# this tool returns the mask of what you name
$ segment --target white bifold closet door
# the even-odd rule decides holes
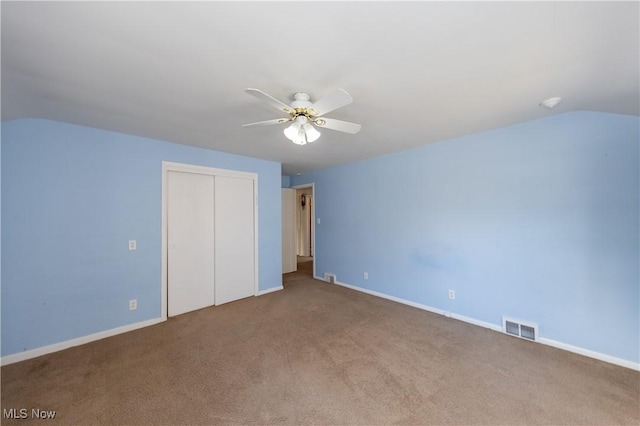
[[[172,316],[213,305],[215,301],[214,285],[215,271],[214,257],[215,253],[214,241],[214,176],[170,171],[168,178],[168,227],[167,231],[168,257],[167,269],[168,285],[168,315]]]
[[[255,257],[254,181],[250,179],[193,173],[169,171],[167,202],[167,299],[168,317],[214,305],[218,305],[254,295],[255,287]]]

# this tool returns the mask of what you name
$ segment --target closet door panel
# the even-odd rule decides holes
[[[215,301],[214,282],[215,276],[214,269],[214,177],[209,175],[170,171],[168,176],[167,233],[168,252],[167,267],[168,289],[168,317],[214,305]]]
[[[225,303],[254,295],[255,291],[255,279],[254,258],[255,254],[254,187],[254,181],[249,179],[221,176],[215,176],[215,201],[214,205],[215,223],[215,296],[216,305]]]

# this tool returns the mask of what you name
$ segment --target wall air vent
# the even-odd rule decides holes
[[[327,282],[331,283],[335,283],[336,281],[336,275],[334,274],[325,273],[324,276],[324,280]]]
[[[507,334],[529,340],[536,341],[538,340],[538,328],[537,324],[525,323],[521,321],[515,320],[509,318],[503,317],[503,332]]]

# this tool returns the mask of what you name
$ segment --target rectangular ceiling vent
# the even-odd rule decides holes
[[[325,273],[324,276],[324,280],[327,282],[331,283],[335,283],[336,281],[336,275],[334,274]]]
[[[503,332],[510,335],[533,341],[538,341],[538,328],[537,324],[525,323],[521,321],[515,320],[509,318],[503,317]]]

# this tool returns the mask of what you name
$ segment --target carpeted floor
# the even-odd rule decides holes
[[[2,367],[2,410],[28,408],[27,420],[3,420],[2,424],[299,424],[599,424],[640,424],[640,373],[535,343],[533,343],[309,278],[310,264],[301,264],[298,272],[285,275],[285,290],[183,315],[157,325],[27,361]],[[32,409],[56,410],[56,419],[46,421],[30,418]]]

